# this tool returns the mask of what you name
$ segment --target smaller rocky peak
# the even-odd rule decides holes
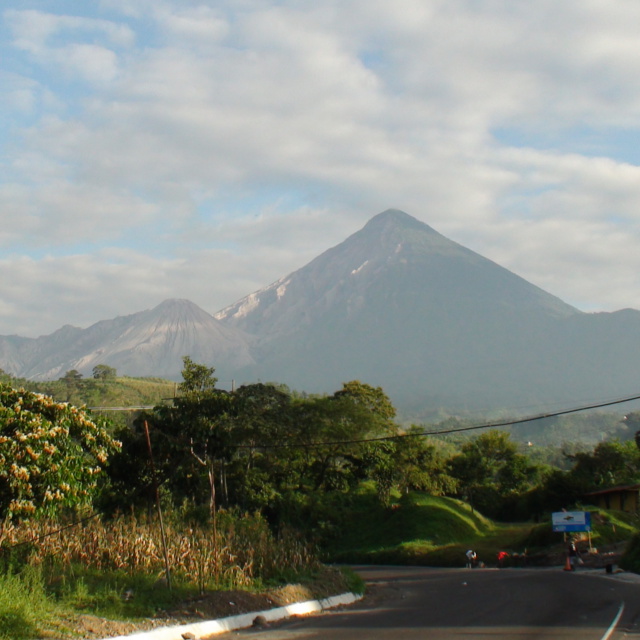
[[[186,299],[172,298],[165,300],[156,306],[154,310],[163,311],[169,311],[178,309],[182,309],[199,308],[194,303]]]
[[[208,325],[216,322],[213,316],[194,303],[188,300],[172,298],[165,300],[149,311],[144,312],[144,321],[165,326],[177,325],[181,326],[192,325]]]
[[[187,315],[197,315],[206,314],[206,312],[194,303],[186,299],[171,298],[163,301],[153,309],[151,312],[155,314],[174,315],[182,316]]]

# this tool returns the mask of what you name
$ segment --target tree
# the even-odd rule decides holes
[[[329,396],[293,396],[285,387],[261,383],[244,385],[232,393],[216,388],[215,368],[196,363],[190,357],[185,357],[179,392],[172,405],[162,404],[143,417],[133,431],[122,435],[124,449],[110,467],[112,486],[122,489],[122,495],[139,504],[147,492],[134,490],[131,485],[148,487],[150,475],[144,465],[134,466],[144,447],[142,423],[148,421],[155,462],[161,484],[176,506],[186,501],[198,511],[208,502],[212,517],[218,505],[261,511],[273,521],[295,522],[311,528],[325,514],[331,514],[332,499],[342,500],[364,477],[372,477],[378,485],[380,498],[387,501],[391,484],[398,474],[392,467],[398,463],[395,443],[366,444],[372,438],[393,436],[399,432],[393,420],[395,409],[382,390],[356,381],[344,384],[341,390]],[[403,462],[409,455],[403,450]]]
[[[585,487],[587,491],[611,487],[622,484],[635,483],[640,475],[640,451],[633,441],[624,442],[613,441],[599,443],[592,452],[580,452],[570,456],[574,463],[571,473],[574,478]]]
[[[231,402],[231,394],[215,387],[217,380],[214,376],[215,369],[196,363],[187,355],[183,359],[184,366],[182,371],[183,381],[179,386],[180,395],[174,399],[173,406],[162,405],[155,408],[151,419],[153,447],[165,480],[171,485],[175,494],[190,498],[196,503],[200,501],[202,488],[203,472],[205,473],[211,513],[216,513],[216,470],[229,456],[229,441],[228,422],[225,418]]]
[[[625,415],[622,421],[634,434],[634,440],[636,445],[640,450],[640,412],[630,412],[629,414]]]
[[[104,364],[98,364],[93,368],[92,373],[94,379],[100,380],[104,380],[115,379],[117,375],[117,370],[114,368]]]
[[[367,413],[370,418],[374,416],[379,420],[387,423],[395,418],[396,414],[396,410],[390,400],[381,387],[374,387],[356,380],[354,380],[343,384],[343,388],[333,394],[334,399],[348,398]]]
[[[178,399],[178,404],[183,404],[188,403],[193,404],[209,397],[217,392],[216,385],[218,379],[214,376],[215,368],[196,363],[188,356],[183,356],[183,368],[181,373],[183,380],[178,387],[182,397]]]
[[[239,387],[231,396],[231,403],[227,417],[227,428],[233,443],[241,445],[229,451],[228,469],[229,473],[229,492],[226,498],[249,510],[271,508],[289,488],[299,481],[300,452],[292,448],[282,448],[285,444],[295,442],[297,436],[291,397],[289,391],[271,384],[256,383]],[[228,487],[223,482],[223,491]]]
[[[83,378],[82,374],[75,369],[67,371],[61,380],[67,383],[77,383]]]
[[[461,453],[450,460],[450,474],[459,481],[458,493],[476,507],[491,515],[499,511],[501,501],[508,497],[527,490],[537,471],[536,467],[530,464],[525,456],[517,452],[517,445],[510,440],[509,434],[493,429],[464,444],[461,449]]]
[[[77,371],[77,370],[73,369],[66,372],[64,376],[60,379],[65,385],[65,400],[70,403],[75,393],[79,390],[82,380],[82,374]]]
[[[335,491],[344,492],[354,487],[357,482],[366,477],[373,478],[378,489],[378,495],[383,502],[387,501],[394,476],[391,470],[394,447],[393,443],[369,442],[374,438],[395,436],[399,431],[394,421],[395,409],[380,387],[375,388],[356,380],[343,384],[343,388],[330,396],[302,399],[291,405],[292,423],[298,426],[293,440],[301,447],[297,453],[290,451],[286,455],[296,460],[297,480],[297,491],[316,493]]]
[[[457,489],[457,480],[448,474],[447,458],[438,445],[428,442],[424,436],[419,435],[423,429],[413,426],[409,430],[405,437],[397,440],[396,447],[396,460],[395,465],[397,477],[396,481],[398,488],[402,491],[416,490],[423,491],[436,496],[454,493]]]
[[[0,384],[0,518],[17,516],[22,517],[40,513],[53,515],[65,507],[74,507],[89,503],[96,488],[99,475],[103,469],[109,456],[118,449],[119,443],[108,435],[104,419],[94,419],[85,411],[64,403],[58,403],[46,396]]]

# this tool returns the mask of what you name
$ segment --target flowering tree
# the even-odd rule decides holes
[[[98,477],[109,455],[119,447],[119,443],[109,436],[102,420],[90,417],[85,410],[63,403],[59,403],[46,396],[0,384],[0,519],[16,516],[21,517],[37,514],[53,515],[62,508],[80,506],[89,502],[98,482]]]

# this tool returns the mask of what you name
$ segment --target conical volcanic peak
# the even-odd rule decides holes
[[[458,381],[465,381],[469,402],[482,402],[484,397],[495,397],[494,384],[514,392],[514,371],[524,368],[528,372],[527,383],[542,371],[530,363],[547,351],[539,343],[558,322],[581,312],[495,263],[449,239],[422,222],[401,211],[390,209],[374,217],[360,230],[298,270],[216,314],[223,323],[255,336],[255,362],[268,364],[268,368],[259,364],[255,375],[279,380],[302,389],[328,391],[345,380],[360,379],[379,384],[398,398],[418,397],[422,392],[448,399],[458,393]]]
[[[390,209],[375,216],[361,229],[336,246],[324,252],[305,266],[262,289],[253,293],[215,314],[216,319],[235,325],[250,333],[263,333],[268,330],[264,323],[265,318],[280,313],[287,308],[313,307],[320,299],[333,298],[332,291],[350,282],[359,287],[366,279],[371,278],[394,263],[405,263],[422,253],[427,255],[461,252],[475,255],[438,233],[430,227],[402,211]]]
[[[339,247],[346,245],[347,250],[359,253],[362,258],[362,250],[358,251],[357,246],[364,247],[370,254],[369,258],[400,259],[403,254],[414,254],[424,252],[450,253],[459,251],[468,252],[468,250],[443,236],[428,225],[399,210],[389,209],[375,216],[360,230],[345,240]]]
[[[374,217],[360,230],[338,245],[328,250],[297,271],[227,307],[214,316],[218,319],[265,339],[272,333],[285,334],[298,332],[302,325],[319,321],[331,309],[348,308],[352,315],[355,309],[377,308],[385,302],[399,308],[401,298],[411,303],[405,312],[431,315],[436,305],[451,308],[451,313],[485,310],[521,307],[522,312],[567,316],[578,311],[491,261],[445,237],[424,223],[401,211],[390,209]]]

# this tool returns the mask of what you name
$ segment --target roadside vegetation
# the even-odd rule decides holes
[[[182,383],[119,378],[111,367],[97,366],[90,381],[72,372],[40,389],[0,373],[0,638],[64,637],[73,631],[72,618],[83,612],[118,619],[148,617],[195,596],[228,589],[257,593],[278,584],[317,581],[326,562],[416,564],[431,566],[464,566],[464,551],[471,546],[485,562],[494,564],[498,551],[507,551],[513,562],[562,549],[562,536],[551,531],[550,512],[566,509],[592,510],[594,546],[604,546],[634,539],[626,558],[629,568],[638,566],[637,518],[590,507],[584,498],[591,491],[640,481],[640,450],[633,439],[601,441],[593,447],[531,447],[515,441],[508,432],[490,429],[471,436],[426,437],[422,431],[466,429],[465,421],[449,418],[437,427],[399,426],[395,409],[383,390],[352,380],[331,395],[315,396],[293,393],[282,385],[257,383],[229,392],[217,388],[214,370],[185,357]],[[154,406],[112,419],[86,406]],[[634,431],[640,424],[638,414],[629,414],[617,433]],[[352,574],[344,574],[333,584],[355,589],[363,587]]]

